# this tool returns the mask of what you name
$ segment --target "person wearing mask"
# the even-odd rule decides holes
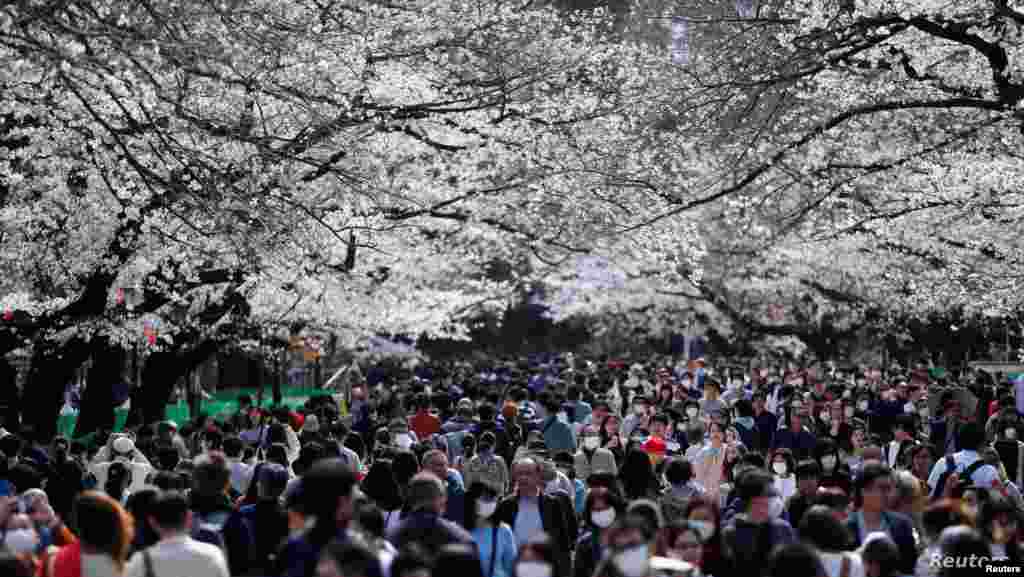
[[[822,472],[819,482],[820,487],[835,487],[849,495],[851,491],[851,472],[841,461],[838,448],[830,439],[822,439],[815,448],[813,456],[819,465]]]
[[[590,577],[604,555],[605,551],[604,543],[607,539],[609,529],[617,518],[625,512],[625,502],[614,493],[604,492],[595,492],[587,496],[584,508],[583,518],[585,530],[577,542],[574,572],[574,577]]]
[[[714,576],[714,574],[705,570],[703,556],[705,543],[711,537],[705,536],[701,527],[693,523],[683,520],[678,520],[671,523],[666,531],[666,541],[668,549],[666,553],[668,557],[689,563],[700,570],[702,575]]]
[[[726,409],[726,405],[720,398],[722,390],[721,384],[715,378],[705,378],[703,385],[703,396],[700,403],[701,414],[711,417],[723,413]]]
[[[528,543],[545,532],[557,546],[555,575],[569,575],[571,566],[570,555],[575,542],[576,530],[574,524],[575,518],[571,510],[567,510],[560,499],[542,493],[543,475],[541,464],[531,458],[522,458],[512,465],[512,475],[516,488],[515,493],[499,503],[496,519],[512,527],[517,543]]]
[[[133,555],[126,566],[124,573],[125,577],[146,577],[150,575],[187,575],[191,577],[229,577],[230,573],[222,550],[214,545],[195,541],[189,537],[189,528],[192,522],[192,516],[187,499],[182,494],[175,492],[165,492],[157,497],[151,507],[150,523],[160,536],[160,541],[155,545]]]
[[[850,552],[846,551],[850,538],[844,525],[836,519],[828,507],[817,505],[808,509],[799,525],[799,534],[802,540],[815,547],[818,551],[825,573],[825,577],[865,577],[864,567],[859,556]]]
[[[667,518],[672,519],[681,516],[686,505],[691,499],[702,497],[705,493],[704,488],[695,481],[692,464],[683,458],[677,457],[669,460],[665,468],[664,476],[670,485],[663,494],[660,501],[662,510]]]
[[[466,497],[466,516],[462,526],[470,532],[478,550],[479,560],[484,577],[511,577],[518,548],[511,527],[507,524],[494,519],[498,504],[498,494],[493,487],[482,482],[471,482]]]
[[[751,450],[760,450],[761,436],[755,416],[755,410],[751,401],[744,399],[739,399],[735,405],[736,417],[733,424],[739,437],[739,441],[746,447]]]
[[[114,434],[110,438],[106,446],[102,447],[90,464],[89,471],[95,476],[98,487],[106,487],[108,474],[112,463],[122,463],[124,468],[128,471],[130,479],[125,491],[129,493],[140,490],[145,486],[145,480],[154,468],[147,458],[136,448],[133,440],[126,435]]]
[[[778,496],[775,491],[773,479],[764,472],[753,470],[741,476],[737,489],[744,508],[743,512],[736,515],[725,528],[722,535],[723,555],[738,574],[758,575],[766,563],[773,548],[796,542],[796,534],[791,526],[774,514],[773,508]]]
[[[597,428],[593,425],[585,425],[581,431],[581,447],[574,456],[574,466],[576,473],[576,478],[585,481],[594,473],[610,473],[615,476],[618,471],[614,454],[609,450],[601,446],[601,439]]]
[[[643,516],[636,515],[626,515],[615,522],[608,532],[607,543],[608,552],[593,574],[598,577],[649,577],[652,573],[652,544],[654,540],[654,530]]]
[[[627,439],[631,437],[634,431],[641,430],[648,430],[650,419],[650,404],[648,399],[640,393],[633,398],[632,405],[632,413],[626,416],[622,423],[620,432],[622,437]]]
[[[487,431],[481,436],[476,454],[464,463],[463,470],[464,481],[467,486],[471,486],[475,483],[483,483],[493,488],[499,495],[503,495],[507,492],[510,481],[508,467],[503,457],[495,453],[496,438],[492,431]]]
[[[864,543],[868,535],[875,532],[885,533],[897,546],[900,554],[900,570],[910,574],[913,570],[916,559],[916,550],[912,520],[904,515],[889,510],[890,496],[894,489],[893,475],[888,466],[881,462],[870,461],[865,463],[854,484],[854,500],[855,512],[849,516],[846,525],[854,545],[859,546]]]
[[[699,452],[693,459],[695,479],[705,490],[708,498],[718,502],[721,496],[721,485],[723,477],[724,449],[724,430],[720,424],[712,422],[709,427],[710,443]]]
[[[531,541],[520,545],[520,549],[513,569],[514,577],[557,577],[556,569],[558,565],[560,555],[556,550],[554,544],[550,538],[542,534]]]
[[[795,461],[791,452],[786,449],[776,449],[773,453],[771,459],[771,465],[775,491],[784,502],[788,500],[797,493],[795,470]]]

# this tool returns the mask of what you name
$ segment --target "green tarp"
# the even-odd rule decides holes
[[[238,405],[237,398],[246,393],[256,402],[258,393],[257,388],[241,388],[217,391],[211,395],[211,399],[202,401],[202,411],[216,419],[220,419],[236,413]],[[303,406],[310,398],[317,396],[329,396],[332,391],[319,389],[290,387],[282,387],[282,404],[293,409]],[[191,419],[190,410],[185,401],[174,404],[168,404],[165,409],[165,418],[181,425]],[[69,437],[73,434],[78,414],[60,415],[57,428],[59,434]],[[115,410],[115,432],[123,430],[129,411],[120,408]],[[269,387],[264,390],[262,407],[270,407],[273,403],[273,389]]]

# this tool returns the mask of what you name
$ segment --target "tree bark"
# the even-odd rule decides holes
[[[89,371],[86,389],[82,397],[81,407],[73,437],[77,438],[97,430],[112,430],[116,420],[113,389],[122,379],[123,350],[119,347],[111,345],[107,339],[97,338],[90,343],[93,365]]]
[[[65,386],[74,378],[75,372],[89,357],[93,349],[85,340],[75,337],[60,347],[54,347],[43,344],[37,345],[32,358],[30,370],[22,396],[21,419],[23,427],[31,429],[40,440],[50,440],[55,434],[60,409],[63,403]]]

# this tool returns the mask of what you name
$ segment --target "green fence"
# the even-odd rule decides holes
[[[247,393],[256,404],[259,390],[255,388],[239,388],[219,391],[212,394],[211,398],[202,402],[202,412],[216,419],[220,419],[235,414],[238,408],[237,398]],[[293,409],[303,406],[310,398],[320,396],[330,396],[332,391],[310,388],[282,387],[282,404]],[[190,408],[184,400],[175,404],[168,404],[165,409],[165,418],[181,424],[191,420]],[[58,433],[68,437],[73,434],[78,414],[60,415],[58,422]],[[116,409],[114,431],[120,431],[124,428],[129,412],[123,409]],[[270,407],[273,403],[273,389],[267,386],[264,390],[261,407]],[[340,407],[344,414],[345,407]]]

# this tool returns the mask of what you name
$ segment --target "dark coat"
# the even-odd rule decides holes
[[[891,512],[883,512],[882,517],[885,525],[889,527],[891,536],[900,553],[900,562],[899,567],[901,572],[908,575],[913,574],[917,558],[917,554],[913,532],[913,525],[910,518],[899,513]],[[855,547],[859,547],[862,543],[857,523],[857,515],[851,515],[845,524]]]
[[[550,536],[558,555],[555,575],[572,575],[571,552],[575,544],[576,529],[573,511],[567,511],[563,501],[557,497],[546,495],[540,495],[539,507],[543,530]],[[515,530],[515,520],[518,514],[518,495],[513,495],[501,501],[495,513],[495,517],[498,521],[506,523]]]

